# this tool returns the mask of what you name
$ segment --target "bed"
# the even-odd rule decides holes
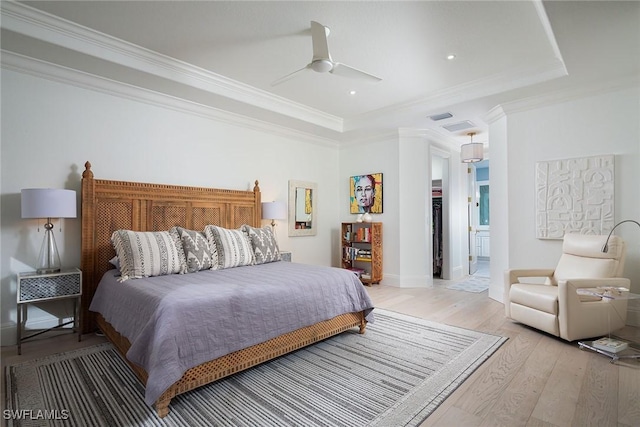
[[[154,404],[159,417],[167,416],[172,397],[355,327],[364,334],[367,321],[371,319],[372,304],[361,284],[349,291],[360,295],[344,297],[346,309],[317,301],[328,301],[335,292],[330,286],[341,286],[328,281],[331,274],[337,274],[336,280],[351,283],[343,270],[317,266],[306,266],[281,261],[260,265],[138,279],[122,282],[118,281],[118,273],[109,262],[115,255],[110,237],[115,230],[158,231],[178,226],[194,230],[201,230],[210,224],[234,230],[244,224],[260,228],[261,216],[261,197],[257,180],[252,190],[231,190],[94,179],[91,164],[86,162],[82,180],[82,265],[83,275],[82,328],[85,333],[100,329],[121,354],[146,388],[146,403]],[[213,300],[223,293],[233,294],[233,303],[219,303],[228,310],[222,327],[198,330],[224,332],[231,337],[243,337],[229,344],[205,344],[212,336],[198,337],[179,345],[175,351],[187,360],[185,365],[159,372],[157,367],[165,362],[149,363],[148,359],[166,352],[166,347],[153,347],[155,338],[123,323],[123,315],[102,308],[109,300],[126,312],[139,311],[157,323],[150,326],[164,335],[176,334],[167,341],[179,341],[198,333],[193,330],[173,332],[164,325],[164,305],[168,299],[181,301],[182,307],[169,309],[179,313],[203,312],[206,304],[219,304]],[[291,330],[284,320],[261,320],[265,326],[260,327],[260,315],[276,312],[254,302],[250,298],[285,302],[298,301],[301,305],[305,296],[318,292],[310,306],[298,310],[305,313],[299,321],[305,325]],[[146,281],[154,291],[147,294],[143,302],[134,302],[134,297],[122,291],[133,292],[135,287],[144,288]],[[211,280],[230,288],[213,296],[206,296],[204,289]],[[185,356],[190,347],[210,347],[212,358],[202,360],[204,352],[197,353],[197,357]],[[247,296],[243,282],[253,281],[260,287],[260,297]],[[182,325],[199,324],[201,318],[188,316]],[[293,305],[281,312],[290,314],[296,310]],[[258,327],[244,320],[256,317]],[[155,353],[145,354],[144,348],[156,348]]]

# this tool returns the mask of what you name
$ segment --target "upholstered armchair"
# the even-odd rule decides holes
[[[580,288],[593,288],[603,286],[623,287],[629,290],[630,280],[622,277],[626,250],[624,241],[619,236],[610,236],[607,253],[602,251],[607,236],[595,235],[566,234],[563,243],[563,253],[555,269],[514,269],[505,271],[505,289],[504,297],[506,317],[569,341],[605,335],[626,325],[627,301],[622,299],[611,299],[577,294],[576,290]]]

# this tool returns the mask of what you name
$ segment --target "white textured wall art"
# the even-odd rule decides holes
[[[598,234],[608,234],[614,225],[614,155],[536,162],[536,237],[542,239],[562,239],[565,233]]]

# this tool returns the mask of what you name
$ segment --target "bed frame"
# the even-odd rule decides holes
[[[261,227],[261,196],[257,179],[252,191],[231,190],[94,179],[90,163],[86,161],[82,181],[82,265],[83,277],[81,325],[84,333],[91,332],[99,328],[118,350],[141,381],[145,386],[148,376],[144,369],[128,361],[125,356],[131,344],[101,316],[88,310],[98,284],[103,274],[111,268],[109,260],[116,255],[110,240],[112,232],[119,229],[128,229],[138,231],[154,231],[167,230],[174,226],[180,226],[191,229],[202,229],[209,224],[218,225],[227,228],[237,228],[244,224]],[[358,326],[360,334],[365,332],[366,323],[363,312],[346,314],[300,329],[204,363],[188,370],[181,378],[162,394],[155,403],[158,416],[163,417],[168,414],[170,401],[175,396],[350,329]]]

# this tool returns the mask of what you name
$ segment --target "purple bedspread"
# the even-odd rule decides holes
[[[275,262],[266,264],[212,271],[129,280],[119,284],[116,278],[117,270],[111,270],[101,279],[89,310],[100,313],[121,334],[132,343],[126,357],[132,362],[144,368],[148,374],[145,396],[146,403],[152,405],[163,392],[180,378],[186,370],[208,361],[300,328],[350,312],[366,311],[368,321],[373,321],[373,304],[363,285],[351,272],[337,268],[307,265],[285,262]]]

